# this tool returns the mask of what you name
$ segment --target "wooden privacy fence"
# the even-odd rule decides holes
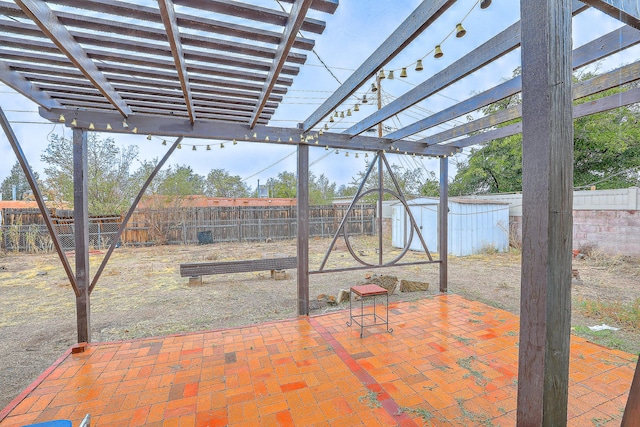
[[[136,246],[163,244],[203,244],[219,242],[281,240],[296,238],[296,206],[252,207],[235,206],[230,207],[213,207],[150,209],[137,210],[131,218],[121,238],[121,243]],[[52,242],[41,215],[38,209],[5,209],[2,214],[2,225],[0,229],[0,246],[3,250],[33,252],[53,250]],[[346,205],[310,206],[309,215],[310,237],[332,237],[348,210]],[[89,223],[90,246],[96,249],[104,249],[109,246],[123,218],[118,215],[91,217]],[[376,211],[374,204],[358,204],[349,214],[347,225],[350,235],[374,235],[376,231],[375,223]],[[74,250],[74,223],[72,211],[51,209],[52,219],[57,230],[64,250]]]

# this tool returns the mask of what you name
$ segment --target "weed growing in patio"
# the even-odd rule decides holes
[[[361,403],[369,407],[370,408],[380,408],[381,406],[380,402],[378,400],[378,393],[371,391],[369,391],[366,395],[358,397],[358,401]]]
[[[421,408],[414,408],[402,407],[398,409],[398,413],[407,413],[414,416],[418,416],[422,418],[423,422],[428,424],[430,426],[432,425],[431,420],[434,416],[432,413],[425,409]]]
[[[456,400],[459,408],[462,413],[463,414],[459,417],[457,419],[464,423],[469,420],[479,425],[487,427],[494,427],[496,426],[492,421],[488,415],[484,414],[480,414],[470,411],[464,407],[464,399],[458,398]]]
[[[452,337],[456,340],[465,344],[466,345],[468,345],[474,342],[474,340],[470,338],[458,336],[456,335],[452,335]]]
[[[476,361],[476,356],[470,356],[469,358],[463,359],[459,359],[455,362],[461,367],[469,371],[469,374],[465,374],[464,377],[465,378],[472,376],[474,377],[477,385],[484,386],[489,383],[489,379],[483,376],[483,372],[477,370],[472,367],[472,362]]]
[[[601,427],[609,423],[609,422],[614,420],[614,418],[605,418],[607,419],[601,418],[592,418],[591,420],[594,426],[595,427]]]

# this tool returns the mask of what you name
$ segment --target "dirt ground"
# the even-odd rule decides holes
[[[101,342],[237,326],[296,317],[296,271],[291,269],[287,280],[272,280],[268,271],[230,275],[205,276],[201,286],[190,286],[179,274],[179,263],[213,260],[250,259],[296,254],[295,241],[279,241],[268,243],[230,243],[199,246],[165,246],[145,248],[119,248],[114,253],[91,297],[92,342]],[[0,254],[0,408],[4,407],[76,341],[75,298],[56,254]],[[638,329],[612,320],[585,316],[582,308],[587,302],[632,304],[639,301],[640,264],[638,260],[594,256],[574,260],[574,268],[578,269],[582,283],[572,286],[572,325],[574,332],[597,342],[634,353],[640,352],[640,333]],[[513,252],[449,258],[449,291],[515,313],[519,312],[520,254]],[[436,295],[438,288],[438,263],[397,267],[310,275],[310,293],[312,301],[320,294],[336,295],[340,290],[362,281],[367,274],[392,275],[402,279],[430,282],[429,292],[395,293],[389,300],[411,300]],[[356,266],[343,241],[331,252],[325,269]],[[378,260],[374,239],[362,238],[350,241],[357,256],[369,261]],[[330,243],[329,239],[310,241],[310,265],[312,271],[318,269]],[[604,323],[625,328],[620,330],[592,333],[585,327]],[[409,251],[402,262],[428,261],[425,254]],[[388,261],[401,253],[385,242],[383,260]],[[91,271],[95,272],[104,254],[98,253],[91,256]],[[313,314],[347,307],[343,305],[312,310]]]

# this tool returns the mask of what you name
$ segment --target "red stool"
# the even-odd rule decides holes
[[[364,285],[354,286],[350,288],[350,302],[349,306],[350,314],[350,318],[346,325],[350,327],[354,323],[360,326],[360,336],[362,339],[364,327],[367,327],[385,324],[387,332],[392,333],[394,330],[389,328],[388,295],[388,290],[375,284],[366,284]],[[386,317],[384,318],[376,313],[376,297],[382,295],[386,295]],[[361,309],[360,314],[353,314],[352,309],[352,295],[354,294],[360,297],[361,305]],[[365,314],[364,311],[364,300],[367,298],[373,298],[373,313]],[[372,323],[366,325],[365,317],[372,317],[373,321]],[[377,323],[379,319],[382,323]]]

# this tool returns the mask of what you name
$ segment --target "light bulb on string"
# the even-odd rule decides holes
[[[345,117],[344,112],[345,111],[341,111],[340,114],[340,118],[344,118]]]
[[[349,157],[349,152],[345,152],[345,157]]]
[[[220,147],[221,149],[225,148],[224,143],[220,143]]]
[[[367,94],[364,94],[362,99],[362,103],[364,104],[368,103],[368,101],[366,95]]]
[[[207,145],[206,148],[207,151],[211,151],[211,149],[210,145]]]
[[[197,151],[197,149],[195,145],[192,146],[192,151]]]
[[[125,129],[129,127],[129,126],[126,119],[124,119],[122,125],[124,129],[125,127]]]
[[[406,78],[407,76],[407,72],[406,67],[403,67],[401,71],[400,76],[402,78]]]
[[[61,123],[65,123],[66,121],[64,114],[60,114],[59,117],[59,122]]]
[[[328,151],[329,149],[328,145],[325,146],[325,151]]]
[[[107,123],[106,128],[106,130],[112,130],[112,125],[111,127],[110,123]]]
[[[95,126],[93,122],[91,122],[88,128],[90,130],[95,130]]]
[[[392,70],[390,70],[388,75],[388,79],[391,80],[395,79],[394,78],[394,71]]]
[[[167,144],[166,140],[163,140],[162,143],[162,145],[166,146]]]
[[[324,128],[325,130],[329,130],[329,128],[328,124],[325,123]]]
[[[480,4],[480,8],[482,9],[486,9],[487,8],[491,5],[492,1],[490,0],[482,0]]]
[[[458,23],[456,26],[456,36],[457,38],[461,38],[465,36],[463,35],[466,35],[466,31],[463,27],[461,23]]]
[[[335,122],[333,116],[331,116],[329,121],[330,123],[334,123]]]
[[[385,79],[386,77],[383,69],[381,69],[378,74],[378,78],[381,80]]]
[[[355,158],[359,158],[359,154],[357,152],[355,155]]]
[[[137,134],[138,132],[138,128],[136,127],[134,127],[132,131],[132,133]]]
[[[147,140],[151,140],[152,138],[151,134],[148,134],[146,138]]]
[[[71,123],[71,126],[77,126],[78,124],[76,118],[74,118]]]
[[[335,151],[336,156],[338,153],[339,155],[339,151],[337,148]]]
[[[348,109],[347,112],[346,116],[352,116],[351,109]]]
[[[437,45],[435,48],[434,58],[438,59],[439,58],[443,57],[444,55],[443,53],[440,45]]]
[[[424,69],[422,61],[422,59],[418,59],[416,64],[415,71],[422,71]]]
[[[180,143],[177,145],[177,149],[182,149],[182,147]]]
[[[360,108],[359,104],[356,103],[354,107],[354,111],[357,112],[361,111],[360,110]]]
[[[233,145],[237,145],[237,143],[236,139],[233,139],[233,143],[232,141]]]
[[[374,84],[376,83],[371,83],[371,92],[375,92],[373,93],[377,92],[378,89],[376,85]]]

